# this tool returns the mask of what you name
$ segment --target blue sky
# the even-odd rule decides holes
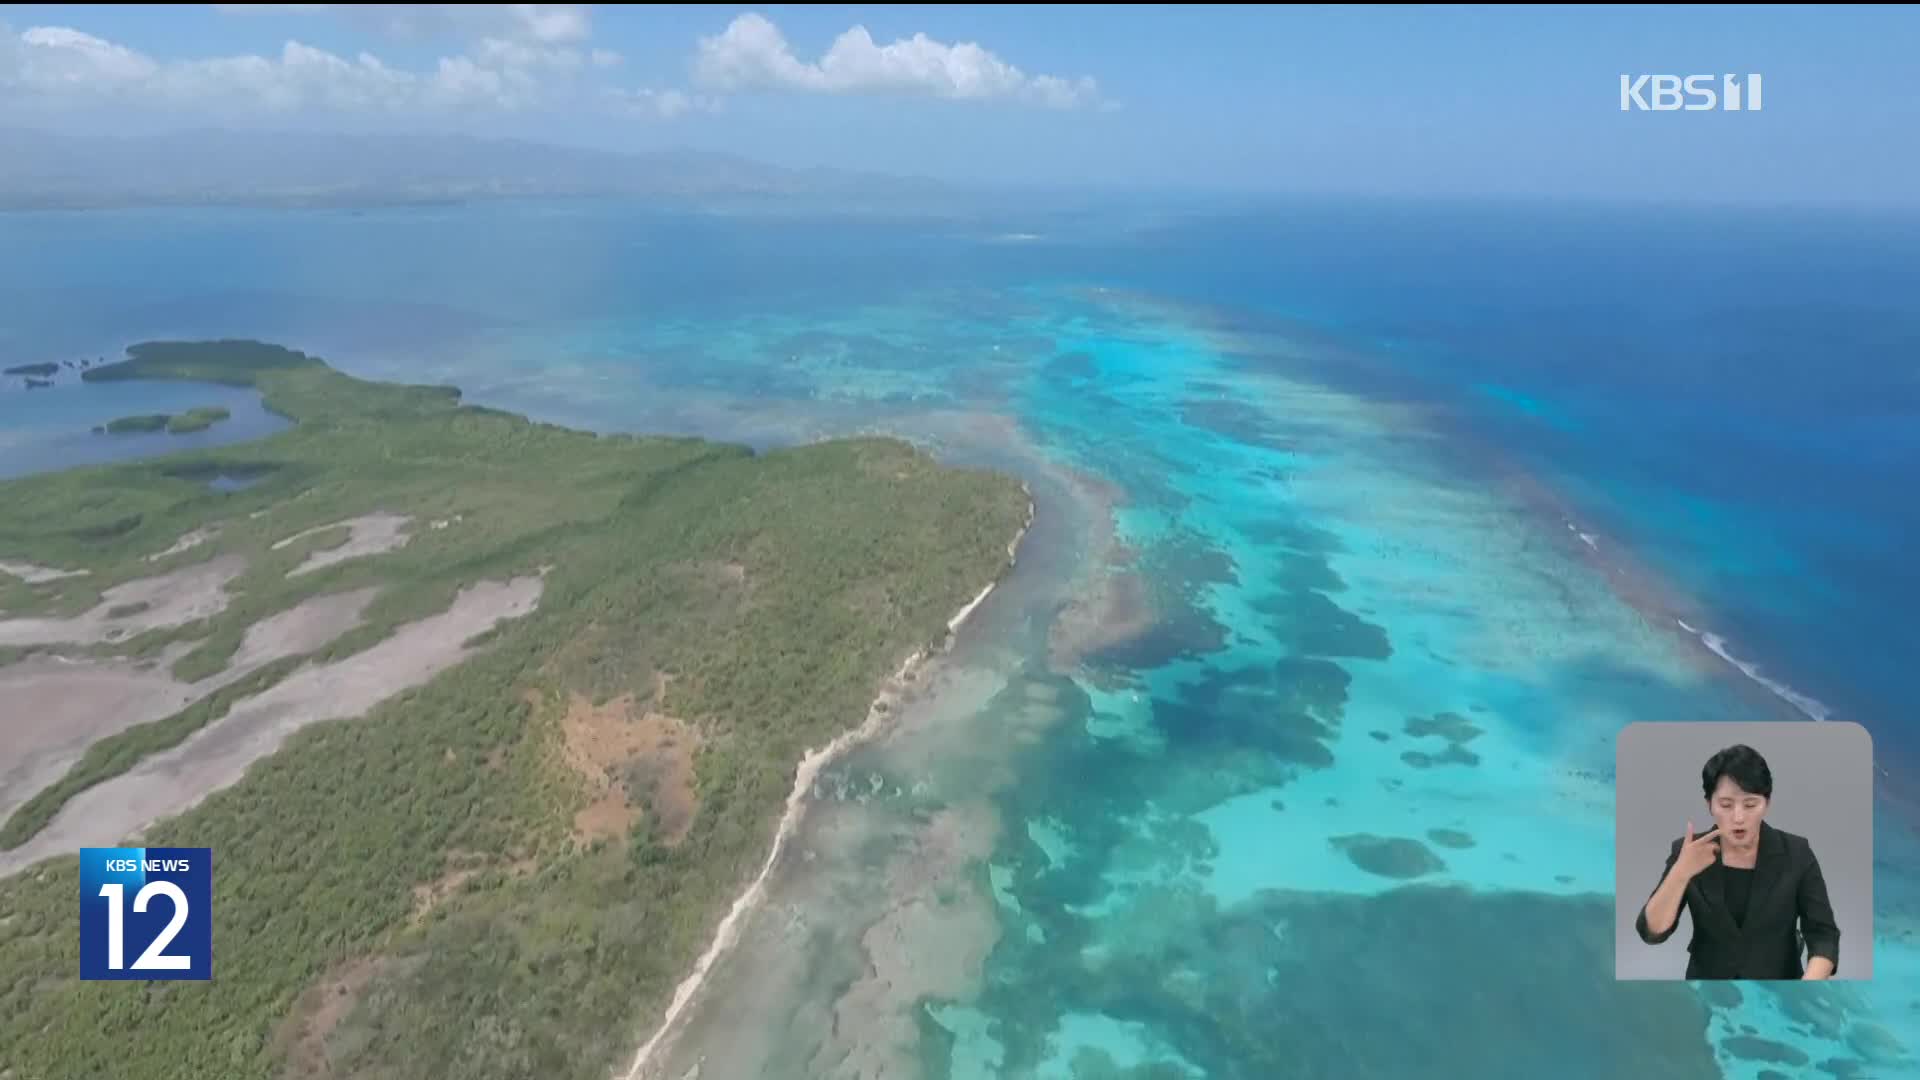
[[[662,7],[419,5],[225,5],[133,6],[0,5],[0,123],[79,131],[128,131],[187,126],[475,132],[622,149],[685,147],[725,150],[787,165],[829,165],[977,181],[1459,196],[1606,197],[1776,203],[1915,204],[1920,163],[1920,8],[1471,8]],[[1762,73],[1767,87],[1763,112],[1620,112],[1620,73]]]

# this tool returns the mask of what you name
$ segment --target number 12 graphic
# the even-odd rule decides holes
[[[190,903],[185,893],[170,881],[154,881],[145,885],[133,900],[135,913],[145,913],[150,899],[156,895],[169,899],[174,906],[173,916],[164,929],[133,964],[134,970],[189,970],[193,964],[190,956],[165,954],[166,947],[186,924],[190,913]],[[124,924],[123,901],[125,886],[119,882],[101,885],[100,894],[108,899],[108,951],[107,966],[114,971],[124,967]]]
[[[211,978],[212,855],[208,848],[90,848],[82,849],[80,891],[81,976],[83,980],[203,980]],[[129,967],[127,960],[130,951],[136,955]]]

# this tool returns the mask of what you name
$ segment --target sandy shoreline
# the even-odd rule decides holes
[[[924,663],[938,653],[923,649],[914,651],[883,685],[860,726],[835,737],[824,747],[807,753],[801,760],[772,845],[759,873],[731,906],[717,928],[708,949],[700,956],[689,975],[678,985],[666,1011],[652,1035],[640,1046],[621,1080],[642,1080],[650,1074],[647,1070],[697,996],[715,965],[734,946],[744,920],[760,907],[772,871],[804,815],[815,780],[822,769],[852,749],[877,737],[898,713],[898,701]],[[942,649],[951,647],[954,636],[997,587],[1016,562],[1018,548],[1031,526],[1035,511],[1031,491],[1023,484],[1029,502],[1026,521],[1008,546],[1008,561],[999,574],[947,621],[948,637]]]

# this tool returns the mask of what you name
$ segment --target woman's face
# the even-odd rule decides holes
[[[1768,805],[1767,797],[1743,791],[1730,777],[1723,776],[1709,800],[1709,809],[1723,837],[1723,844],[1743,849],[1757,844],[1760,827]]]

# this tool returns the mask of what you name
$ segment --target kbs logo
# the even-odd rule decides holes
[[[1706,111],[1710,110],[1758,112],[1762,109],[1762,75],[1746,74],[1744,87],[1740,75],[1620,75],[1620,111]]]
[[[209,848],[83,848],[80,853],[80,978],[84,980],[208,980],[211,976],[211,853]]]

